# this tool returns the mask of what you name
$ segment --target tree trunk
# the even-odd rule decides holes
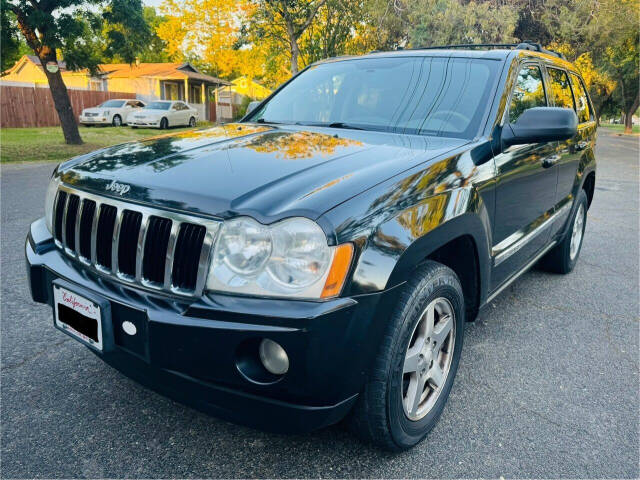
[[[291,49],[290,48],[291,58],[291,69],[292,75],[296,75],[298,72],[298,68],[299,48],[297,43],[297,39],[290,39]]]
[[[71,105],[66,86],[63,81],[61,73],[59,69],[55,72],[49,72],[46,67],[47,62],[57,62],[57,55],[54,49],[42,43],[35,28],[29,22],[24,12],[19,8],[15,6],[11,8],[16,16],[19,28],[25,38],[28,45],[36,54],[41,62],[41,66],[47,78],[54,104],[60,120],[64,137],[67,144],[83,144]]]
[[[626,134],[631,134],[633,125],[633,116],[636,110],[638,109],[640,101],[640,96],[638,96],[630,106],[625,113],[624,117],[624,123],[625,127],[624,132]]]
[[[82,144],[83,142],[80,136],[74,113],[70,101],[67,89],[59,69],[53,73],[48,71],[46,67],[47,62],[53,61],[57,61],[55,52],[47,54],[43,54],[39,57],[45,74],[48,80],[51,95],[58,115],[66,144]]]

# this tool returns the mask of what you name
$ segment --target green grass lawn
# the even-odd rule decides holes
[[[624,133],[624,125],[620,124],[619,124],[600,123],[600,127],[607,128],[607,129],[621,133]],[[640,133],[640,125],[636,125],[632,127],[632,133],[635,134]]]
[[[164,130],[141,128],[135,129],[128,127],[102,127],[98,126],[88,127],[80,126],[80,135],[85,143],[81,145],[66,145],[60,127],[22,128],[6,128],[0,129],[0,162],[47,161],[61,162],[78,155],[90,152],[99,148],[134,140],[138,140],[162,134],[183,131],[189,128],[172,128],[168,130]],[[201,126],[208,125],[202,122]]]

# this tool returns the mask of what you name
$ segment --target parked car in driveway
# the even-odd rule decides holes
[[[145,102],[134,99],[112,99],[104,102],[96,107],[84,109],[79,118],[79,123],[87,126],[94,125],[106,125],[121,126],[127,123],[130,115],[135,112],[145,107]]]
[[[165,129],[170,127],[179,126],[188,126],[195,127],[198,119],[198,111],[182,101],[152,101],[143,109],[135,113],[130,121],[131,127],[141,127]]]
[[[570,273],[578,260],[595,185],[595,116],[582,78],[573,64],[535,43],[513,45],[407,50],[331,59],[313,64],[289,81],[238,123],[111,147],[67,161],[54,170],[46,198],[45,217],[31,224],[26,251],[32,298],[53,307],[54,325],[123,373],[165,394],[235,422],[278,431],[306,431],[335,423],[346,417],[351,428],[364,439],[391,450],[408,449],[426,437],[444,410],[460,360],[465,323],[536,262],[556,273]],[[176,102],[155,102],[145,125],[158,125]]]

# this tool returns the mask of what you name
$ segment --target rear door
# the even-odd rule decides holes
[[[560,155],[558,185],[557,197],[556,201],[559,208],[563,205],[572,203],[573,197],[580,187],[580,180],[577,175],[581,159],[586,155],[593,155],[593,150],[596,126],[595,115],[589,101],[583,81],[577,74],[563,72],[567,82],[570,77],[571,88],[562,95],[564,99],[572,89],[573,95],[572,106],[578,115],[578,133],[574,138],[563,142],[559,142],[559,151]],[[561,100],[562,105],[557,105],[558,101],[556,98],[556,106],[565,106]],[[550,76],[554,70],[549,68]]]
[[[496,200],[493,246],[494,268],[492,278],[492,287],[496,288],[527,263],[548,243],[550,236],[548,221],[554,211],[557,177],[556,153],[557,141],[510,146],[495,157],[497,173]],[[512,91],[504,122],[515,122],[526,109],[550,105],[541,65],[536,61],[528,60],[518,66],[519,70]]]

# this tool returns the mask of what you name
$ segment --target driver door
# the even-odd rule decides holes
[[[509,146],[494,158],[497,172],[496,203],[492,253],[493,261],[492,289],[497,288],[512,275],[518,271],[546,246],[550,238],[550,224],[547,220],[551,217],[554,211],[558,173],[557,166],[556,141]],[[504,123],[514,123],[524,111],[530,108],[548,106],[547,91],[541,66],[536,62],[529,62],[518,65],[518,73],[505,117]]]

